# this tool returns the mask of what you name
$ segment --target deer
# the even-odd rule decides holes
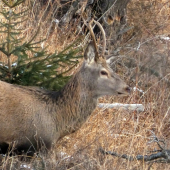
[[[27,153],[33,153],[40,150],[42,143],[49,151],[56,143],[56,142],[65,136],[79,130],[90,116],[97,106],[99,98],[106,95],[111,95],[124,96],[130,94],[130,88],[108,65],[105,54],[106,46],[106,38],[104,30],[100,23],[94,20],[91,20],[88,25],[89,30],[93,40],[87,46],[84,53],[84,60],[81,66],[64,87],[59,91],[51,91],[39,88],[29,87],[11,84],[1,81],[0,82],[0,149],[1,153],[5,153],[9,150],[10,146],[14,146],[14,150]],[[93,21],[97,25],[98,25],[102,33],[103,39],[103,49],[101,53],[99,53],[92,26]]]

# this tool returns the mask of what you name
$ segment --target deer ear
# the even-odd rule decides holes
[[[91,64],[89,63],[95,62],[95,58],[97,53],[94,45],[93,42],[90,42],[87,47],[84,54],[84,58],[87,62],[87,63]]]
[[[111,56],[106,56],[106,63],[110,65],[110,64],[114,63],[115,59],[116,61],[116,56],[110,55]]]

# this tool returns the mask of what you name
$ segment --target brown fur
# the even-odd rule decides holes
[[[58,92],[48,91],[36,88],[13,85],[0,81],[0,121],[1,119],[0,128],[0,147],[2,152],[6,152],[8,145],[15,143],[15,148],[20,151],[23,150],[26,152],[29,150],[35,151],[39,149],[43,143],[49,149],[58,140],[64,136],[78,130],[87,119],[96,107],[98,97],[105,95],[123,94],[127,94],[129,89],[127,85],[114,73],[110,69],[106,63],[106,60],[102,59],[102,58],[96,62],[92,60],[95,55],[95,52],[92,44],[90,44],[85,53],[85,61],[80,69],[65,86],[62,90]],[[100,75],[103,69],[107,71],[108,75]]]

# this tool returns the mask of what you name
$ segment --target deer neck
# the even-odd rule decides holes
[[[96,107],[97,105],[97,98],[94,98],[88,86],[87,87],[87,82],[84,81],[86,80],[81,79],[81,73],[77,73],[66,85],[61,92],[60,96],[57,100],[57,104],[59,108],[58,110],[61,111],[62,115],[60,113],[59,115],[64,117],[60,118],[62,117],[58,118],[63,120],[62,124],[63,134],[60,136],[65,136],[65,135],[73,132],[80,128],[82,125],[87,119],[91,114]]]

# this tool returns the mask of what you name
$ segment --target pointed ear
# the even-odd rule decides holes
[[[111,64],[116,60],[116,56],[111,55],[109,56],[104,57],[106,58],[106,62],[107,64]]]
[[[95,58],[97,53],[94,45],[93,42],[90,42],[87,47],[84,54],[84,59],[89,63],[91,63],[95,61],[96,59]]]

